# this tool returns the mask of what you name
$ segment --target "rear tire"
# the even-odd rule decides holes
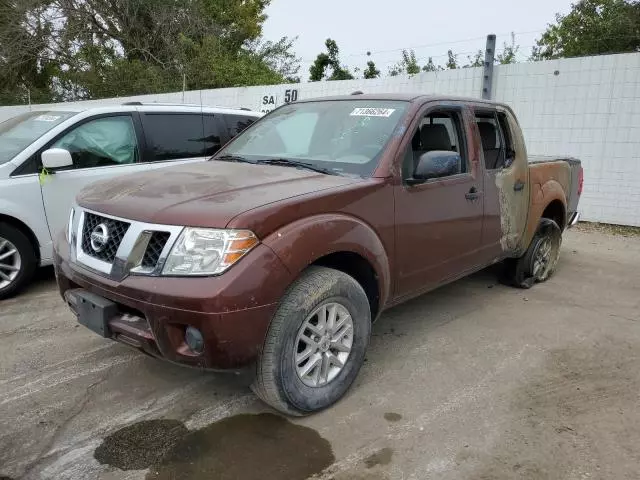
[[[20,291],[31,279],[37,267],[37,258],[33,246],[26,235],[21,231],[6,223],[0,223],[0,300],[11,297]]]
[[[531,288],[535,283],[547,281],[555,271],[559,257],[562,240],[562,232],[556,222],[550,219],[542,218],[528,249],[522,257],[514,259],[506,259],[504,276],[506,282],[516,287],[526,289]]]
[[[337,270],[321,267],[309,267],[294,283],[283,297],[270,325],[263,348],[257,361],[256,376],[252,386],[253,391],[265,402],[277,410],[289,415],[300,416],[312,413],[328,407],[338,401],[347,391],[355,379],[363,363],[371,332],[371,315],[368,299],[361,285],[349,275]]]

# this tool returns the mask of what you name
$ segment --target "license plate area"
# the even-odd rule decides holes
[[[68,292],[67,299],[68,302],[77,315],[78,322],[103,337],[107,338],[111,338],[111,332],[109,326],[109,320],[118,314],[118,308],[116,304],[104,298],[82,289],[79,289]]]

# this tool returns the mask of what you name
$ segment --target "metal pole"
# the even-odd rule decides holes
[[[487,38],[485,53],[485,58],[484,62],[483,75],[482,98],[490,100],[491,96],[493,80],[493,71],[495,55],[496,39],[496,34],[489,34]]]
[[[186,73],[183,73],[183,80],[182,97],[182,103],[186,102],[185,101],[186,80]]]

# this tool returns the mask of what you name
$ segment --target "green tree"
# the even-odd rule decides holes
[[[19,2],[0,2],[0,104],[26,103],[30,99],[33,103],[55,101],[56,95],[51,86],[51,80],[59,71],[58,64],[53,57],[48,44],[48,37],[53,26],[43,15],[47,8],[47,3],[39,0],[23,0]]]
[[[500,64],[509,64],[516,63],[517,59],[516,57],[520,47],[515,42],[515,35],[512,31],[511,36],[511,43],[507,44],[505,41],[503,44],[503,48],[502,52],[496,55],[495,61]]]
[[[341,65],[339,57],[339,49],[337,43],[330,38],[326,40],[325,45],[328,51],[319,54],[310,69],[310,81],[319,81],[326,78],[328,80],[349,80],[354,78],[353,74],[349,71],[348,67]],[[331,75],[327,75],[327,69],[331,68]]]
[[[540,60],[591,55],[640,51],[640,2],[624,0],[581,0],[572,5],[570,13],[566,15],[556,14],[556,24],[549,25],[532,50],[531,60]]]
[[[402,56],[401,60],[389,69],[389,76],[396,76],[401,74],[414,75],[420,72],[420,67],[417,60],[416,55],[414,50],[402,50]]]
[[[283,38],[275,42],[265,41],[262,37],[262,26],[266,18],[264,11],[270,0],[117,0],[25,0],[9,2],[5,0],[0,4],[0,77],[4,103],[24,103],[23,91],[36,92],[43,87],[46,99],[86,99],[117,95],[163,92],[181,89],[184,75],[189,89],[210,88],[295,81],[300,62],[292,51],[294,39]]]
[[[457,55],[453,53],[453,51],[452,50],[448,50],[447,55],[447,61],[445,65],[446,69],[457,69],[458,67]]]
[[[442,68],[434,64],[433,59],[432,57],[429,57],[427,64],[425,64],[421,69],[425,72],[432,72],[437,71],[442,69]]]
[[[367,64],[367,68],[363,71],[363,75],[365,79],[369,79],[378,78],[380,74],[380,70],[377,69],[375,63],[372,61],[368,61]]]
[[[484,65],[484,53],[482,50],[478,50],[474,55],[473,57],[469,56],[467,57],[468,59],[468,64],[464,66],[464,68],[481,67]]]

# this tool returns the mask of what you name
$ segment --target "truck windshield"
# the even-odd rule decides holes
[[[296,160],[336,174],[355,175],[365,177],[371,175],[377,166],[383,150],[407,108],[409,102],[399,101],[369,100],[362,99],[308,102],[287,105],[276,110],[247,129],[213,158],[242,160],[261,163],[276,159]],[[272,162],[281,165],[285,162]]]
[[[0,164],[8,162],[28,146],[51,129],[77,113],[76,112],[44,111],[34,111],[17,116],[0,123]]]

